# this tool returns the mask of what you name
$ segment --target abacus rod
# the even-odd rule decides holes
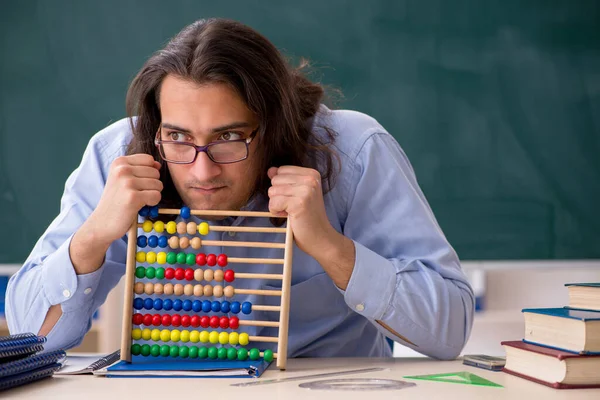
[[[258,217],[281,218],[286,218],[267,212],[245,211],[238,211],[216,210],[191,210],[190,213],[191,215],[202,216],[239,216]],[[180,215],[180,209],[159,208],[158,211],[159,214],[165,214]]]
[[[140,286],[139,290],[136,290],[135,286],[131,288],[130,292],[137,294],[144,294],[148,295],[157,294],[164,294],[164,285],[158,284],[159,289],[162,286],[162,290],[157,290],[157,283],[153,284],[149,282]],[[271,296],[281,296],[283,291],[277,290],[248,289],[233,289],[233,295],[238,294],[251,294]],[[175,297],[176,296],[184,295],[183,288],[181,293],[174,293]],[[224,295],[218,296],[212,295],[215,297],[229,297]],[[147,287],[152,289],[152,291],[146,291]],[[210,286],[212,285],[201,285],[204,287]],[[151,286],[146,284],[150,283]],[[166,295],[172,295],[170,293]],[[214,285],[213,288],[214,291]]]
[[[280,310],[280,306],[276,306],[260,305],[252,305],[252,309],[258,311],[270,311],[279,312]]]
[[[131,362],[131,341],[129,333],[131,331],[133,307],[133,290],[135,278],[136,255],[137,245],[135,238],[137,235],[137,215],[136,215],[128,232],[129,237],[128,241],[126,265],[125,294],[124,295],[122,329],[120,359],[124,361]]]
[[[284,264],[284,259],[280,259],[258,258],[242,258],[228,257],[228,263],[237,263],[260,264]]]
[[[202,240],[202,246],[212,246],[235,247],[242,247],[265,248],[277,248],[284,249],[286,246],[282,243],[260,242],[253,242],[231,241],[207,240]]]
[[[271,290],[249,289],[234,289],[234,294],[254,294],[258,295],[275,296],[282,296],[282,291],[280,290]]]
[[[235,279],[239,278],[242,279],[267,279],[282,280],[284,275],[280,274],[272,274],[252,273],[235,273]]]
[[[280,326],[278,333],[277,349],[281,356],[281,357],[277,359],[277,367],[281,370],[286,368],[287,357],[288,337],[289,308],[290,300],[290,294],[292,266],[293,234],[291,220],[288,218],[286,228],[283,275],[280,317],[279,316]]]
[[[272,354],[274,359],[278,358],[278,354],[276,353],[274,353]],[[264,352],[261,352],[259,353],[260,357],[264,357]]]
[[[279,327],[279,323],[276,321],[251,320],[250,320],[239,320],[239,325],[242,326],[251,326],[272,327]],[[154,326],[152,327],[161,326],[172,326],[170,325],[165,325],[161,323],[160,325],[149,324],[145,324],[143,323],[136,326],[149,326],[147,327]],[[142,314],[142,316],[149,315],[153,315],[151,314]],[[177,315],[181,315],[179,314],[174,314]],[[133,322],[133,318],[132,316],[132,320]]]
[[[233,232],[256,233],[285,233],[285,228],[256,227],[238,227],[240,226],[235,227],[219,226],[209,225],[209,231],[228,232]],[[143,224],[141,223],[137,223],[138,228],[142,228]]]
[[[265,336],[249,336],[248,338],[250,342],[269,342],[276,343],[278,342],[278,338],[277,337]]]

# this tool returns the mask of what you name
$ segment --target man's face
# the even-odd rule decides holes
[[[259,126],[256,118],[236,92],[224,84],[210,83],[201,86],[169,74],[163,81],[160,93],[160,105],[162,117],[160,134],[162,140],[191,142],[200,147],[219,140],[229,140],[247,138]],[[175,186],[184,203],[192,209],[203,209],[238,210],[247,203],[254,187],[257,176],[254,153],[256,140],[250,143],[248,159],[230,164],[218,164],[210,160],[205,152],[198,153],[195,163],[187,164],[167,164]]]

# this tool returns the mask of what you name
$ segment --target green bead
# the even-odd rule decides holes
[[[153,357],[158,357],[160,354],[160,346],[156,344],[151,346],[150,353]]]
[[[237,350],[237,356],[238,360],[239,360],[243,361],[247,359],[248,355],[247,349],[241,348]]]
[[[140,345],[136,343],[131,346],[131,353],[136,356],[141,354],[141,347]]]
[[[141,348],[141,355],[146,357],[150,355],[150,351],[151,351],[150,345],[146,344],[143,344]]]
[[[186,255],[186,264],[191,266],[195,265],[196,261],[196,259],[195,254],[194,254],[191,253]]]
[[[170,356],[174,358],[178,357],[179,355],[179,350],[178,346],[174,345],[170,347]]]
[[[249,352],[249,358],[252,360],[258,360],[260,357],[260,351],[256,348],[252,348]]]
[[[199,349],[198,354],[198,358],[202,359],[206,359],[208,356],[208,350],[206,346],[201,346]]]
[[[209,347],[208,350],[208,358],[212,359],[216,359],[218,356],[218,349],[215,347]]]
[[[185,264],[186,262],[186,253],[181,252],[183,253],[177,253],[176,259],[178,264]]]
[[[162,345],[160,348],[160,355],[163,357],[168,357],[170,354],[170,346],[166,345]]]
[[[181,346],[179,349],[179,357],[184,358],[188,358],[189,354],[189,350],[187,346]]]
[[[269,349],[268,349],[264,351],[264,355],[263,357],[265,361],[269,362],[273,361],[274,357],[273,355],[273,351]]]
[[[164,268],[161,267],[156,269],[156,278],[159,279],[164,279],[164,275],[165,271]]]
[[[237,358],[237,349],[232,347],[231,347],[227,349],[227,359],[232,360],[236,360]]]
[[[144,278],[145,276],[145,268],[140,266],[138,266],[135,271],[135,276],[140,279]]]
[[[155,277],[156,271],[154,267],[148,267],[146,270],[146,277],[149,279],[153,279]]]
[[[222,360],[225,360],[227,357],[228,353],[226,348],[224,347],[222,347],[218,349],[218,358]]]
[[[189,349],[189,358],[198,358],[198,355],[199,351],[198,347],[194,346],[190,346]]]
[[[169,252],[167,255],[166,259],[167,263],[171,265],[176,263],[177,259],[177,254],[174,252]]]

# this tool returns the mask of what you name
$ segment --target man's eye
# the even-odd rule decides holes
[[[234,132],[226,132],[222,134],[221,134],[219,138],[219,140],[223,140],[227,141],[232,140],[237,140],[242,138],[242,135],[238,133]]]
[[[183,133],[175,132],[170,132],[168,135],[170,140],[175,141],[184,141],[185,139],[185,135],[181,134]]]

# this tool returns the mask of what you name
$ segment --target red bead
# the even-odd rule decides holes
[[[136,325],[141,325],[143,321],[143,315],[139,313],[137,313],[133,315],[133,324]]]
[[[156,326],[160,326],[161,325],[162,319],[161,315],[157,314],[154,314],[152,318],[152,325]]]
[[[176,327],[181,325],[181,319],[180,315],[176,314],[175,314],[171,316],[171,322],[173,326],[177,326]]]
[[[225,329],[227,329],[229,326],[229,321],[228,317],[221,317],[219,322],[220,326],[220,328]]]
[[[145,314],[143,317],[143,325],[148,326],[152,324],[152,315],[150,314]]]
[[[209,266],[215,266],[217,262],[217,259],[215,254],[210,254],[206,256],[206,261]]]
[[[218,328],[219,326],[219,317],[215,316],[211,316],[213,317],[210,317],[210,327],[214,328]]]
[[[194,280],[194,270],[190,268],[189,268],[185,270],[185,279],[188,281],[190,281]]]
[[[167,314],[166,314],[162,316],[162,325],[165,326],[170,326],[171,324],[171,316]]]
[[[220,254],[217,258],[217,262],[220,267],[225,267],[227,264],[227,255],[225,254]]]
[[[209,324],[210,318],[207,316],[202,316],[200,319],[200,326],[204,328],[208,328],[210,324],[210,322]]]
[[[182,268],[177,268],[175,271],[175,279],[178,280],[183,280],[185,276],[185,270]]]
[[[165,274],[164,272],[165,279],[173,279],[174,277],[175,272],[173,268],[168,267],[168,268],[165,269]]]
[[[224,272],[224,279],[226,282],[230,282],[234,281],[235,275],[234,271],[232,270],[227,270],[225,271]]]
[[[229,327],[232,329],[238,329],[239,327],[239,318],[235,316],[231,316],[229,320]]]
[[[191,325],[190,316],[186,315],[183,315],[181,319],[181,323],[183,327],[189,327]]]
[[[191,317],[190,322],[193,327],[199,327],[200,325],[200,317],[196,315],[195,315]]]
[[[200,266],[202,266],[206,265],[206,255],[203,253],[198,253],[196,257],[196,264]]]

